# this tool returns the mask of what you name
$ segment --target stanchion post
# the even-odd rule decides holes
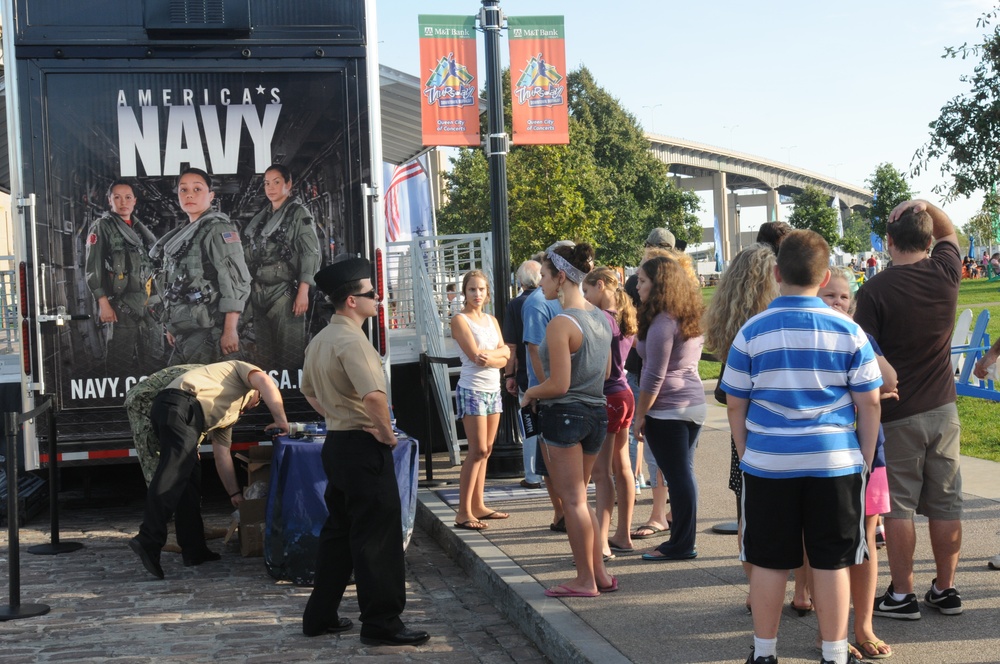
[[[426,438],[424,450],[425,479],[418,481],[418,486],[423,488],[443,486],[450,483],[445,480],[433,480],[433,460],[433,439],[432,435],[433,423],[432,411],[433,407],[432,389],[429,380],[432,363],[438,363],[448,365],[458,361],[457,358],[430,357],[425,353],[421,353],[420,358],[421,386],[424,394],[426,418]]]
[[[83,544],[78,542],[59,542],[59,527],[58,494],[61,480],[59,470],[57,443],[57,433],[54,396],[50,394],[48,412],[48,452],[50,523],[50,543],[37,545],[28,548],[28,552],[37,555],[56,555],[75,551],[83,548]]]
[[[18,428],[17,414],[7,412],[5,416],[6,460],[8,503],[8,526],[9,558],[9,605],[0,606],[0,622],[43,615],[49,612],[50,606],[43,604],[20,604],[19,516],[18,511],[19,504],[18,486],[17,437]]]

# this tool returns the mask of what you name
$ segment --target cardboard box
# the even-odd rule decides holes
[[[270,469],[273,452],[273,446],[255,446],[247,449],[246,452],[237,453],[235,457],[246,465],[248,480],[246,484],[247,487],[251,486],[257,481],[262,481],[268,483],[270,479]]]
[[[251,500],[244,500],[239,506],[240,515],[239,532],[241,556],[246,557],[264,556],[264,538],[267,498]]]

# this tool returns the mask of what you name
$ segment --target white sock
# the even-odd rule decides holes
[[[821,646],[823,660],[831,662],[834,664],[847,664],[849,652],[847,638],[839,641],[822,641]]]
[[[769,639],[764,639],[758,638],[755,634],[754,639],[754,658],[763,657],[776,656],[776,648],[777,638]]]
[[[932,583],[932,593],[935,595],[941,595],[944,591],[940,589],[936,586],[936,583]]]
[[[905,600],[907,596],[907,594],[898,593],[893,591],[891,594],[893,601],[901,602]]]

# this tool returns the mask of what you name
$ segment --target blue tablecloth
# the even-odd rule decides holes
[[[288,580],[300,585],[312,585],[317,557],[320,531],[328,516],[324,496],[327,484],[321,456],[324,437],[294,439],[282,435],[275,441],[266,511],[264,550],[265,564],[270,575],[279,580]],[[415,518],[419,463],[418,441],[399,431],[398,444],[393,453],[395,469],[401,502],[404,549],[410,540]]]

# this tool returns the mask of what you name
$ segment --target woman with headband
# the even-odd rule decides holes
[[[610,371],[611,330],[604,312],[585,301],[580,285],[593,266],[594,249],[586,243],[570,247],[550,247],[543,261],[540,287],[548,300],[559,299],[564,310],[549,323],[539,351],[546,377],[543,382],[527,390],[522,401],[523,406],[538,404],[541,451],[556,493],[561,500],[576,571],[575,579],[545,590],[548,597],[595,597],[618,589],[618,579],[609,575],[605,567],[596,514],[588,504],[586,487],[607,429],[607,416],[603,388]]]

